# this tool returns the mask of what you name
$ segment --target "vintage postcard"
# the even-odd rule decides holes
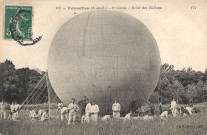
[[[47,0],[43,1],[39,0],[15,0],[0,0],[0,135],[69,135],[73,134],[82,135],[121,135],[154,134],[158,135],[175,134],[207,134],[207,51],[207,0],[131,0],[127,1],[115,0],[98,1],[90,0],[86,1],[76,0]]]

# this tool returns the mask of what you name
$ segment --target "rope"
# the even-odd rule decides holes
[[[40,93],[41,88],[45,86],[44,85],[42,86],[40,86],[39,89],[37,89],[28,102],[29,105],[30,101],[34,100],[33,99],[33,97],[37,96],[36,93],[37,95],[39,91]],[[44,79],[43,81],[45,81]],[[40,84],[42,85],[42,83]]]
[[[158,105],[160,102],[162,103],[162,92],[160,88],[161,76],[162,75],[162,68],[160,68],[160,76],[159,76],[159,82],[158,82],[158,92],[160,91],[160,101],[159,98],[158,98]],[[159,92],[158,95],[159,95]],[[159,96],[158,97],[159,97]]]
[[[44,75],[41,79],[32,91],[25,100],[25,101],[21,104],[24,105],[24,103],[28,100],[30,96],[34,94],[35,91],[39,86],[41,82],[42,79],[43,81],[44,77]]]
[[[50,98],[49,85],[48,75],[48,71],[46,71],[45,75],[46,73],[46,82],[48,95],[48,108],[49,112],[48,113],[50,118],[51,114],[50,103]]]
[[[37,101],[44,91],[45,87],[46,89],[46,84],[43,89],[39,94],[40,95],[37,95],[34,101],[34,103]]]
[[[43,102],[44,104],[47,100],[48,99],[44,97],[48,94],[47,91],[40,100],[40,101],[44,100],[42,99],[45,98],[44,102]]]
[[[39,88],[39,86],[44,79],[46,78],[45,73],[42,78],[40,80],[32,91],[24,101],[21,106],[23,106],[27,100],[28,100],[30,96],[34,94],[34,93],[37,88],[38,86]]]

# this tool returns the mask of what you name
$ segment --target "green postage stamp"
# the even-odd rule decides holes
[[[18,40],[31,40],[32,36],[32,8],[33,10],[32,6],[22,6],[10,5],[6,5],[5,8],[5,24],[4,35],[4,39],[13,39],[17,41]]]

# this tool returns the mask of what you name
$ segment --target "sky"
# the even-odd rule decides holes
[[[60,2],[56,1],[42,1],[39,0],[35,1],[19,2],[8,1],[4,1],[0,8],[0,19],[4,20],[4,5],[24,3],[24,5],[33,5],[33,26],[32,24],[33,37],[43,36],[42,40],[33,46],[20,46],[16,41],[10,40],[6,40],[3,38],[4,22],[5,21],[0,21],[1,34],[0,39],[0,63],[8,59],[12,61],[16,66],[16,68],[28,67],[33,68],[38,68],[41,70],[47,70],[47,59],[50,45],[55,34],[62,25],[68,20],[76,15],[90,10],[68,10],[66,9],[56,10],[56,7],[68,8],[68,6],[75,7],[83,6],[87,7],[96,6],[94,7],[102,6],[110,8],[112,7],[127,7],[131,8],[132,6],[147,7],[151,6],[162,7],[162,9],[124,9],[116,10],[133,16],[142,22],[151,32],[157,42],[159,48],[162,64],[167,63],[175,66],[175,69],[179,69],[191,67],[195,70],[204,72],[207,67],[207,24],[206,26],[207,18],[206,10],[207,2],[204,0],[199,0],[195,2],[191,0],[176,0],[172,2],[168,1],[157,0],[156,2],[146,1],[145,2],[132,0],[127,2],[120,2],[107,0],[103,2],[99,1],[83,2],[85,1],[64,1]],[[192,9],[193,5],[196,9]]]

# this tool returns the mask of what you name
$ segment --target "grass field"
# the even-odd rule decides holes
[[[32,121],[23,115],[20,121],[0,121],[0,133],[4,135],[134,135],[138,134],[145,135],[186,135],[207,135],[207,111],[203,110],[198,113],[191,116],[185,117],[175,117],[177,118],[169,117],[167,121],[162,121],[159,119],[145,121],[141,120],[132,120],[124,122],[123,120],[119,120],[101,121],[97,123],[84,124],[76,123],[76,125],[72,125],[70,126],[66,125],[66,122],[62,122],[59,120],[53,119],[49,121],[43,122]],[[26,113],[25,111],[21,114]]]

